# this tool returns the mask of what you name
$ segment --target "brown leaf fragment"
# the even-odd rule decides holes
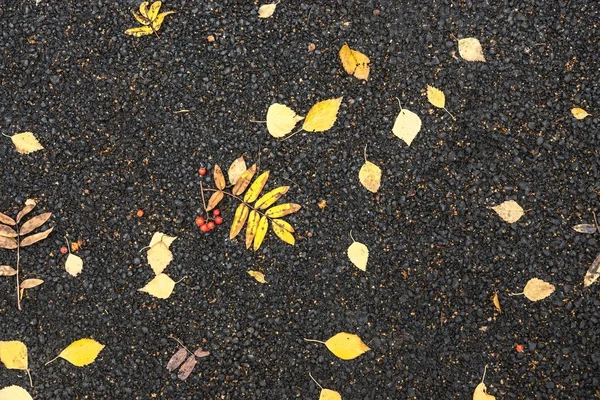
[[[184,363],[179,370],[178,374],[178,378],[183,381],[187,379],[191,373],[195,366],[197,362],[196,358],[194,355],[190,355]]]
[[[497,291],[492,298],[493,303],[495,307],[498,311],[499,312],[501,312],[501,308],[499,299]]]
[[[6,225],[4,225],[0,224],[0,236],[9,237],[17,237],[18,235],[16,231],[12,228]]]
[[[12,239],[4,236],[0,236],[0,248],[9,249],[16,249],[18,246],[15,240]]]
[[[13,226],[16,225],[16,221],[14,219],[3,213],[0,213],[0,223],[1,223]]]
[[[255,163],[251,168],[247,169],[242,175],[240,175],[233,188],[231,192],[235,195],[239,195],[245,191],[250,183],[253,177],[256,172],[257,167]]]
[[[199,358],[202,358],[207,356],[211,354],[210,353],[209,351],[205,351],[201,348],[198,348],[194,353],[195,356]]]
[[[596,226],[591,224],[579,224],[574,226],[573,225],[572,229],[579,233],[590,234],[592,234],[596,232]],[[0,235],[2,234],[0,231]]]
[[[224,175],[219,165],[215,165],[213,174],[216,187],[220,190],[222,190],[226,187],[226,183]]]
[[[181,347],[171,358],[168,362],[167,366],[166,368],[170,371],[172,371],[181,365],[186,358],[187,354],[187,352],[185,348]]]
[[[40,279],[37,279],[33,278],[31,279],[27,279],[21,282],[20,287],[22,289],[27,289],[35,287],[41,285],[44,281]]]
[[[28,236],[20,242],[20,247],[25,247],[47,238],[50,233],[52,232],[53,228],[49,228],[48,230]]]
[[[53,214],[48,212],[49,213],[44,213],[36,216],[24,223],[19,231],[20,235],[25,235],[31,232],[45,223]]]
[[[224,195],[223,191],[219,190],[219,191],[214,192],[209,199],[207,206],[207,211],[209,211],[215,208],[220,202],[223,199]]]
[[[25,207],[17,214],[16,223],[19,223],[21,219],[31,211],[36,205],[37,204],[35,200],[29,199],[25,201]]]
[[[12,276],[16,275],[16,270],[10,266],[6,265],[0,265],[0,276]]]
[[[590,286],[592,284],[600,277],[600,253],[593,262],[592,264],[586,273],[584,279],[584,287]]]
[[[247,170],[247,167],[243,155],[233,161],[228,170],[229,181],[231,185],[235,185],[240,176]]]

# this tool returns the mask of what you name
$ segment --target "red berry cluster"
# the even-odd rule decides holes
[[[195,222],[202,232],[208,232],[215,228],[215,226],[223,223],[223,219],[220,215],[220,209],[214,209],[212,213],[214,218],[214,222],[213,220],[206,221],[204,217],[200,216],[196,218]]]

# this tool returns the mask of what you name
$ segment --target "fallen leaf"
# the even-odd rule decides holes
[[[458,48],[460,56],[467,61],[473,61],[486,62],[483,52],[482,47],[478,39],[474,38],[466,38],[458,40]]]
[[[136,27],[127,29],[124,33],[135,37],[139,37],[153,34],[154,32],[153,28],[149,26],[143,26],[139,27]]]
[[[595,225],[587,224],[580,224],[573,226],[572,229],[579,233],[590,234],[591,234],[595,233],[597,229]]]
[[[20,341],[0,341],[0,361],[9,369],[28,370],[28,354],[26,345]]]
[[[351,360],[370,350],[370,348],[356,335],[344,332],[340,332],[325,342],[325,344],[330,351],[339,358],[346,360]]]
[[[233,188],[231,192],[235,195],[239,195],[244,192],[250,183],[257,169],[256,164],[253,164],[251,168],[247,169],[239,178]]]
[[[324,200],[319,201],[319,203],[317,204],[320,209],[324,209],[327,205],[327,204],[326,200],[322,199]]]
[[[280,138],[290,133],[296,125],[298,121],[302,120],[304,117],[298,115],[290,108],[282,104],[274,103],[269,108],[267,112],[266,122],[267,124],[267,129],[270,135],[276,138]]]
[[[409,110],[400,108],[401,110],[396,119],[392,130],[395,136],[406,142],[405,143],[410,146],[412,142],[421,129],[422,123],[420,117],[415,113]]]
[[[90,364],[94,362],[100,352],[105,346],[92,339],[87,338],[83,338],[73,342],[67,347],[55,358],[46,363],[46,365],[60,357],[78,367],[82,367]]]
[[[44,148],[35,137],[34,133],[30,132],[26,132],[12,135],[11,139],[17,151],[22,154],[27,154],[44,149]]]
[[[255,280],[261,283],[267,283],[265,279],[265,277],[263,273],[259,271],[250,270],[249,269],[248,274],[255,278]]]
[[[194,355],[199,358],[202,358],[207,356],[211,354],[210,353],[209,351],[205,351],[201,348],[198,348],[195,352],[194,350]]]
[[[81,273],[83,268],[83,260],[78,256],[70,253],[66,260],[65,264],[65,268],[68,273],[74,277]]]
[[[185,348],[181,347],[180,347],[178,351],[174,354],[173,355],[170,360],[169,360],[166,368],[170,371],[174,370],[175,369],[181,365],[186,358],[186,357],[188,353]]]
[[[381,169],[376,165],[366,160],[359,172],[359,179],[362,185],[368,190],[374,193],[378,191],[381,181]]]
[[[4,225],[0,225],[0,236],[9,237],[17,237],[18,235],[16,231],[12,228],[10,226]]]
[[[190,355],[180,368],[178,374],[178,378],[183,381],[187,379],[193,370],[197,362],[196,358],[194,355]]]
[[[44,239],[48,237],[48,236],[53,230],[53,228],[49,228],[48,230],[28,236],[23,239],[20,243],[20,247],[25,247],[31,245]]]
[[[19,287],[22,289],[28,289],[33,288],[40,285],[45,282],[43,280],[39,279],[31,278],[33,279],[27,279],[22,281]]]
[[[590,286],[592,284],[597,280],[600,275],[600,254],[599,254],[592,263],[592,264],[586,273],[584,279],[584,287]]]
[[[246,193],[244,197],[244,201],[248,203],[252,203],[257,199],[265,185],[269,177],[270,171],[265,171],[257,177],[250,187]]]
[[[1,265],[0,268],[0,276],[12,276],[16,275],[16,270],[10,266],[6,265]]]
[[[257,251],[261,245],[265,237],[268,230],[268,219],[264,214],[260,219],[256,233],[253,243],[253,251]]]
[[[12,218],[3,213],[0,213],[0,223],[5,224],[12,226],[16,225],[16,221]]]
[[[240,176],[247,170],[247,167],[243,156],[241,156],[234,160],[230,166],[228,170],[228,178],[231,185],[235,185]]]
[[[23,388],[15,385],[11,385],[0,390],[0,400],[33,400],[30,394]]]
[[[347,249],[347,253],[350,260],[357,268],[363,271],[366,271],[367,261],[368,263],[369,251],[367,246],[362,243],[354,241]]]
[[[279,219],[273,219],[271,220],[273,231],[282,241],[291,245],[295,245],[295,239],[293,235],[294,229],[289,223],[283,220]]]
[[[246,240],[245,244],[247,249],[251,246],[254,240],[259,224],[261,217],[259,213],[255,210],[251,210],[247,219]]]
[[[277,4],[278,3],[272,3],[268,4],[261,5],[258,11],[258,17],[261,18],[268,18],[272,16],[276,8]]]
[[[427,86],[427,97],[429,102],[436,107],[441,108],[445,108],[445,97],[444,93],[440,90],[432,86],[428,85]]]
[[[473,393],[473,400],[495,400],[495,397],[486,393],[486,386],[484,383],[485,374],[487,369],[487,364],[484,369],[484,371],[481,382],[478,384]]]
[[[537,278],[533,278],[528,281],[522,293],[530,300],[533,301],[538,301],[544,299],[552,294],[555,290],[555,286],[551,284]]]
[[[222,190],[226,187],[226,183],[224,175],[219,165],[215,165],[213,173],[213,175],[216,187],[220,190]]]
[[[290,187],[291,186],[282,186],[274,189],[267,193],[257,200],[254,206],[260,210],[267,208],[273,204],[280,199],[283,195],[287,193]]]
[[[4,236],[0,236],[0,248],[11,249],[15,249],[20,246],[18,246],[15,240]]]
[[[303,125],[303,130],[310,132],[321,132],[330,129],[334,124],[337,118],[337,114],[343,97],[333,99],[325,100],[317,103],[311,108],[305,118]]]
[[[137,290],[150,294],[155,297],[163,299],[167,299],[172,293],[176,283],[170,277],[163,273],[161,273],[149,282],[142,288]]]
[[[156,243],[161,242],[162,242],[169,248],[172,243],[177,239],[177,237],[169,236],[163,233],[159,232],[155,232],[152,237],[148,247],[153,247]]]
[[[245,224],[249,214],[249,207],[244,203],[240,203],[236,209],[230,230],[229,238],[232,239],[237,236],[242,229]]]
[[[316,45],[314,43],[310,43],[307,48],[308,52],[311,52],[315,50],[316,49]]]
[[[286,215],[294,213],[300,210],[301,206],[295,203],[285,203],[272,207],[265,211],[265,216],[272,218],[280,218]]]
[[[150,25],[152,21],[145,16],[138,12],[134,10],[132,10],[132,13],[134,17],[140,24],[145,25]]]
[[[359,79],[364,80],[368,80],[370,69],[369,65],[370,61],[368,57],[359,51],[353,50],[345,43],[341,48],[339,52],[339,56],[342,62],[344,68],[347,73],[354,76]]]
[[[572,108],[571,111],[572,115],[578,120],[581,120],[592,114],[588,114],[584,109],[580,108]]]
[[[152,269],[157,276],[161,274],[173,259],[173,255],[165,243],[161,241],[155,244],[148,250],[147,255],[147,260]]]
[[[499,205],[492,207],[492,208],[504,221],[509,223],[513,223],[517,221],[524,215],[524,211],[522,207],[518,203],[513,200],[508,200]]]
[[[155,31],[159,31],[162,26],[164,19],[167,15],[173,14],[176,12],[174,11],[168,11],[158,14],[156,17],[152,22],[152,26],[154,30]]]
[[[36,216],[32,218],[23,224],[20,229],[19,232],[20,235],[23,236],[31,232],[45,223],[52,215],[52,213],[44,213]]]
[[[319,400],[342,400],[342,399],[341,395],[337,392],[329,389],[323,388],[321,391],[320,395]]]
[[[152,21],[155,20],[160,10],[162,3],[161,1],[154,1],[147,10],[146,17]]]
[[[35,200],[31,199],[27,199],[25,203],[25,205],[22,210],[19,211],[16,218],[16,223],[19,223],[23,217],[33,210],[37,203]]]
[[[215,208],[221,202],[224,197],[224,193],[222,190],[218,190],[214,192],[213,192],[207,204],[206,211],[209,211]]]
[[[501,308],[499,299],[498,294],[499,293],[495,293],[492,299],[493,303],[495,307],[498,311],[499,312],[501,312]]]

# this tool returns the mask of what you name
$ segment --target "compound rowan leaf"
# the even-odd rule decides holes
[[[20,289],[29,289],[40,285],[45,282],[44,281],[40,279],[32,278],[33,279],[29,279],[23,280],[20,284]]]
[[[152,35],[154,32],[153,28],[150,26],[142,26],[140,27],[136,27],[127,29],[124,33],[135,37],[139,37],[148,35]]]
[[[183,381],[187,379],[193,370],[197,362],[196,358],[192,353],[186,360],[180,368],[178,374],[178,378]]]
[[[0,361],[4,364],[6,368],[10,369],[27,370],[28,368],[28,354],[26,345],[20,341],[0,341]]]
[[[0,248],[9,249],[15,249],[18,247],[17,242],[13,239],[8,237],[2,236],[0,236]]]
[[[12,276],[16,275],[16,270],[10,266],[6,265],[0,265],[0,276]]]
[[[18,233],[22,236],[27,234],[31,232],[45,223],[53,214],[48,212],[49,213],[44,213],[36,216],[24,223]]]
[[[258,17],[261,18],[268,18],[272,16],[276,8],[277,4],[278,3],[269,3],[271,4],[267,4],[261,5],[258,11]]]
[[[440,90],[432,86],[428,85],[427,86],[427,97],[429,102],[436,107],[441,108],[445,108],[445,97],[444,93]]]
[[[590,234],[591,234],[595,233],[597,229],[595,225],[589,224],[580,224],[573,226],[572,229],[579,233]],[[2,235],[1,231],[0,235]]]
[[[65,268],[67,272],[71,275],[75,277],[82,272],[83,266],[83,260],[78,256],[70,253],[66,260],[65,264]]]
[[[415,113],[409,110],[402,108],[396,119],[392,130],[395,136],[403,140],[409,147],[412,142],[421,129],[422,123],[420,117]]]
[[[246,231],[246,239],[245,243],[247,249],[251,246],[255,237],[259,224],[261,216],[256,210],[251,210],[248,217],[248,221]]]
[[[99,354],[105,346],[95,340],[87,338],[83,338],[73,342],[63,350],[61,352],[55,359],[49,361],[47,364],[55,360],[60,357],[78,367],[82,367],[93,363]]]
[[[324,342],[312,339],[303,339],[310,342],[316,342],[324,344],[337,357],[344,360],[351,360],[370,350],[370,348],[365,344],[362,341],[357,335],[344,332],[340,332]]]
[[[253,164],[251,168],[246,170],[239,178],[233,188],[231,192],[235,195],[239,195],[244,192],[250,183],[257,169],[256,164]]]
[[[592,263],[592,264],[586,273],[584,279],[584,287],[590,286],[592,284],[600,277],[600,254],[599,254]]]
[[[238,158],[234,160],[228,169],[228,178],[231,185],[235,185],[240,177],[247,169],[246,163],[244,159],[243,155]]]
[[[181,365],[186,358],[187,354],[188,354],[186,349],[182,347],[181,347],[171,358],[168,362],[167,366],[165,367],[170,371],[171,371],[175,369]]]
[[[6,225],[4,225],[0,224],[0,236],[9,237],[17,237],[18,235],[16,231],[12,228]]]
[[[458,48],[460,56],[467,61],[473,61],[486,62],[483,52],[482,47],[478,39],[474,38],[466,38],[458,40]]]
[[[158,298],[165,299],[169,297],[172,293],[176,283],[169,277],[165,274],[161,273],[149,282],[142,288],[138,290],[149,294],[153,296]]]
[[[267,123],[267,128],[270,135],[276,138],[280,138],[290,133],[296,125],[298,121],[302,120],[304,117],[298,115],[290,108],[282,104],[276,103],[270,105],[268,110],[266,119]]]
[[[257,200],[254,206],[258,209],[262,210],[269,207],[281,198],[289,190],[290,186],[282,186],[274,189],[267,193]]]
[[[220,190],[222,190],[226,187],[226,183],[224,175],[219,165],[215,165],[213,174],[216,187]]]
[[[35,200],[31,199],[27,199],[25,203],[25,205],[23,209],[19,211],[18,215],[17,213],[16,223],[19,223],[23,217],[29,213],[35,207],[37,203]]]
[[[522,207],[518,203],[513,200],[508,200],[499,205],[492,207],[492,208],[504,221],[509,223],[513,223],[517,221],[524,215],[524,211]]]
[[[12,226],[16,225],[16,221],[12,218],[3,213],[0,213],[0,223],[5,224]]]
[[[345,71],[349,74],[354,76],[359,79],[364,80],[368,80],[370,69],[369,65],[370,61],[368,57],[359,51],[353,50],[345,43],[341,48],[339,52],[339,56],[343,65]]]
[[[152,26],[154,30],[155,31],[159,31],[162,26],[164,19],[167,15],[173,14],[176,12],[174,11],[169,11],[158,14],[154,20],[152,20]]]
[[[378,166],[374,164],[369,161],[365,161],[359,172],[359,179],[362,185],[368,190],[374,193],[378,192],[381,182],[381,170]]]
[[[330,129],[334,124],[337,118],[337,114],[343,97],[333,99],[325,100],[317,103],[311,108],[305,118],[303,125],[303,130],[310,132],[321,132]]]
[[[555,290],[555,286],[551,284],[537,278],[533,278],[528,281],[522,293],[530,300],[533,301],[538,301],[544,299],[552,294]]]
[[[209,211],[213,209],[221,202],[224,197],[224,192],[221,190],[220,190],[213,192],[213,193],[209,199],[206,210]]]
[[[30,132],[24,132],[11,136],[11,139],[17,151],[22,154],[27,154],[44,149],[44,148],[35,137],[34,133]]]
[[[260,283],[267,283],[265,279],[265,277],[263,273],[259,271],[249,270],[248,273],[250,275],[257,281]]]
[[[572,115],[578,120],[581,120],[592,114],[587,113],[584,109],[580,108],[572,108],[571,111]]]
[[[232,239],[237,236],[243,227],[248,217],[249,213],[249,207],[244,203],[240,203],[236,209],[231,227],[230,232],[229,238]]]
[[[295,239],[292,233],[294,230],[292,226],[284,220],[278,219],[273,219],[271,220],[273,231],[282,241],[291,245],[295,245]]]
[[[347,252],[350,260],[357,268],[363,271],[366,271],[367,261],[368,263],[369,251],[367,246],[362,243],[354,241],[348,248]]]
[[[0,400],[33,400],[30,394],[23,388],[19,386],[15,385],[11,385],[0,390]]]
[[[252,203],[257,199],[265,185],[269,177],[270,171],[265,171],[257,177],[250,187],[246,193],[244,197],[244,201],[248,203]]]
[[[147,255],[147,260],[152,269],[156,275],[160,275],[168,265],[173,259],[173,255],[166,244],[162,241],[155,244],[148,250]]]
[[[279,218],[296,212],[300,210],[301,206],[295,203],[285,203],[272,207],[265,211],[265,215],[271,218]]]

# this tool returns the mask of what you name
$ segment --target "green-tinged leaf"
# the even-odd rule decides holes
[[[140,27],[130,28],[125,31],[125,34],[130,35],[135,37],[139,37],[153,34],[154,32],[151,26],[142,26]]]
[[[290,186],[282,186],[274,189],[264,195],[256,201],[255,206],[258,209],[262,210],[269,207],[282,197],[282,196],[288,192]]]
[[[215,165],[213,174],[216,187],[220,190],[222,190],[226,187],[226,183],[224,175],[219,165]]]
[[[249,214],[249,207],[245,203],[241,203],[237,208],[235,212],[234,217],[230,231],[230,240],[237,236],[243,227],[246,221]]]
[[[209,199],[207,207],[207,211],[209,211],[215,208],[220,202],[223,199],[224,195],[223,191],[219,190],[219,191],[214,192]]]
[[[17,237],[18,235],[16,231],[12,228],[6,225],[4,225],[0,224],[0,236],[9,237]]]
[[[48,235],[52,232],[53,228],[49,228],[48,230],[28,236],[20,242],[20,247],[25,247],[31,245],[48,237]]]
[[[45,223],[53,214],[48,212],[49,213],[44,213],[36,216],[32,218],[23,224],[19,232],[21,236],[25,235],[31,232]]]
[[[294,203],[286,203],[273,207],[265,211],[266,215],[271,218],[279,218],[284,216],[290,214],[294,213],[301,209],[301,205]]]
[[[249,214],[247,226],[246,231],[246,248],[249,248],[252,244],[256,234],[259,224],[261,216],[257,211],[251,210]]]
[[[268,230],[268,221],[267,217],[263,215],[260,219],[254,240],[253,247],[253,251],[257,251],[261,245]]]
[[[270,171],[265,171],[254,181],[246,193],[244,197],[244,201],[248,203],[252,203],[257,199],[265,185],[269,177]]]
[[[292,233],[293,229],[289,223],[280,219],[274,219],[270,222],[272,222],[272,227],[275,234],[283,241],[291,245],[295,245],[295,239]],[[289,227],[292,230],[288,230]]]
[[[253,177],[256,172],[257,167],[255,163],[251,168],[246,170],[242,175],[240,175],[233,188],[231,192],[235,195],[239,195],[243,193],[246,189],[250,183]]]

